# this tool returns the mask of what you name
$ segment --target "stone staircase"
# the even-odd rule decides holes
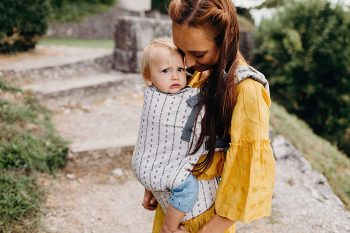
[[[130,170],[130,160],[137,135],[143,99],[142,95],[143,81],[139,74],[128,74],[110,70],[112,51],[101,49],[92,49],[57,46],[39,46],[34,52],[12,57],[0,57],[0,71],[2,76],[21,86],[24,90],[37,96],[41,102],[53,112],[53,119],[56,127],[62,135],[70,141],[69,158],[68,165],[54,178],[44,174],[40,175],[39,183],[49,190],[43,221],[43,227],[40,232],[70,233],[81,232],[130,233],[151,232],[153,213],[142,208],[143,188],[135,179]],[[272,209],[272,216],[247,224],[237,224],[237,233],[269,233],[350,232],[350,216],[339,199],[332,191],[324,177],[313,170],[297,151],[282,136],[273,136],[272,143],[276,159],[276,185]]]
[[[110,155],[112,151],[122,151],[126,148],[132,149],[135,142],[138,128],[138,119],[141,110],[142,100],[143,80],[139,74],[127,74],[111,70],[112,51],[105,49],[93,49],[58,46],[39,46],[35,53],[31,54],[31,59],[27,56],[13,58],[6,62],[0,59],[1,65],[1,72],[4,77],[19,85],[24,90],[35,95],[41,103],[54,112],[54,121],[59,131],[70,141],[70,153],[71,159],[85,153],[101,153],[106,150]]]

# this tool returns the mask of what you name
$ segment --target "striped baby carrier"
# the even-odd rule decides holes
[[[147,87],[144,91],[144,103],[142,112],[138,138],[132,158],[132,169],[139,182],[147,189],[151,191],[164,211],[166,211],[168,204],[167,202],[171,194],[171,190],[177,187],[185,181],[188,176],[201,155],[206,153],[205,142],[196,153],[191,154],[192,145],[196,145],[198,139],[201,131],[200,125],[204,114],[204,108],[199,105],[199,89],[187,87],[174,94],[164,93],[159,91],[154,87]],[[192,210],[184,216],[183,220],[187,220],[195,217],[201,214],[210,208],[214,203],[218,186],[219,177],[209,180],[199,180],[199,192],[197,201]],[[237,68],[237,83],[249,77],[261,82],[268,90],[268,84],[263,74],[248,66]],[[224,149],[228,146],[228,142],[218,141],[219,149]]]

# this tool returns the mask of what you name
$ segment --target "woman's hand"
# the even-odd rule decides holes
[[[151,191],[150,191],[146,189],[145,190],[142,206],[146,209],[151,211],[155,210],[157,206],[157,202]]]
[[[180,225],[178,229],[176,231],[172,231],[163,227],[160,233],[189,233],[185,228],[183,225]]]
[[[218,216],[220,215],[215,215],[208,223],[203,226],[204,227],[197,232],[200,233],[222,233],[235,223],[234,222],[234,221],[224,217]]]

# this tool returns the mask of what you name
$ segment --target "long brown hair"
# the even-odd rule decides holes
[[[235,72],[237,65],[237,59],[239,43],[239,30],[236,10],[231,0],[172,0],[169,5],[169,15],[173,22],[173,24],[186,25],[190,27],[201,27],[210,32],[216,44],[220,50],[218,60],[211,69],[209,77],[202,86],[201,91],[201,102],[205,107],[205,114],[201,123],[202,130],[198,142],[195,147],[193,153],[197,151],[206,138],[208,153],[205,159],[194,168],[195,171],[202,173],[210,167],[214,157],[216,138],[225,138],[229,136],[232,115],[234,106],[236,101],[235,94]]]

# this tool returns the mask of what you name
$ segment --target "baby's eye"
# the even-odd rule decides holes
[[[169,69],[163,69],[162,72],[164,73],[168,73],[169,71]]]
[[[178,69],[179,72],[184,72],[186,70],[184,68],[180,67]]]

